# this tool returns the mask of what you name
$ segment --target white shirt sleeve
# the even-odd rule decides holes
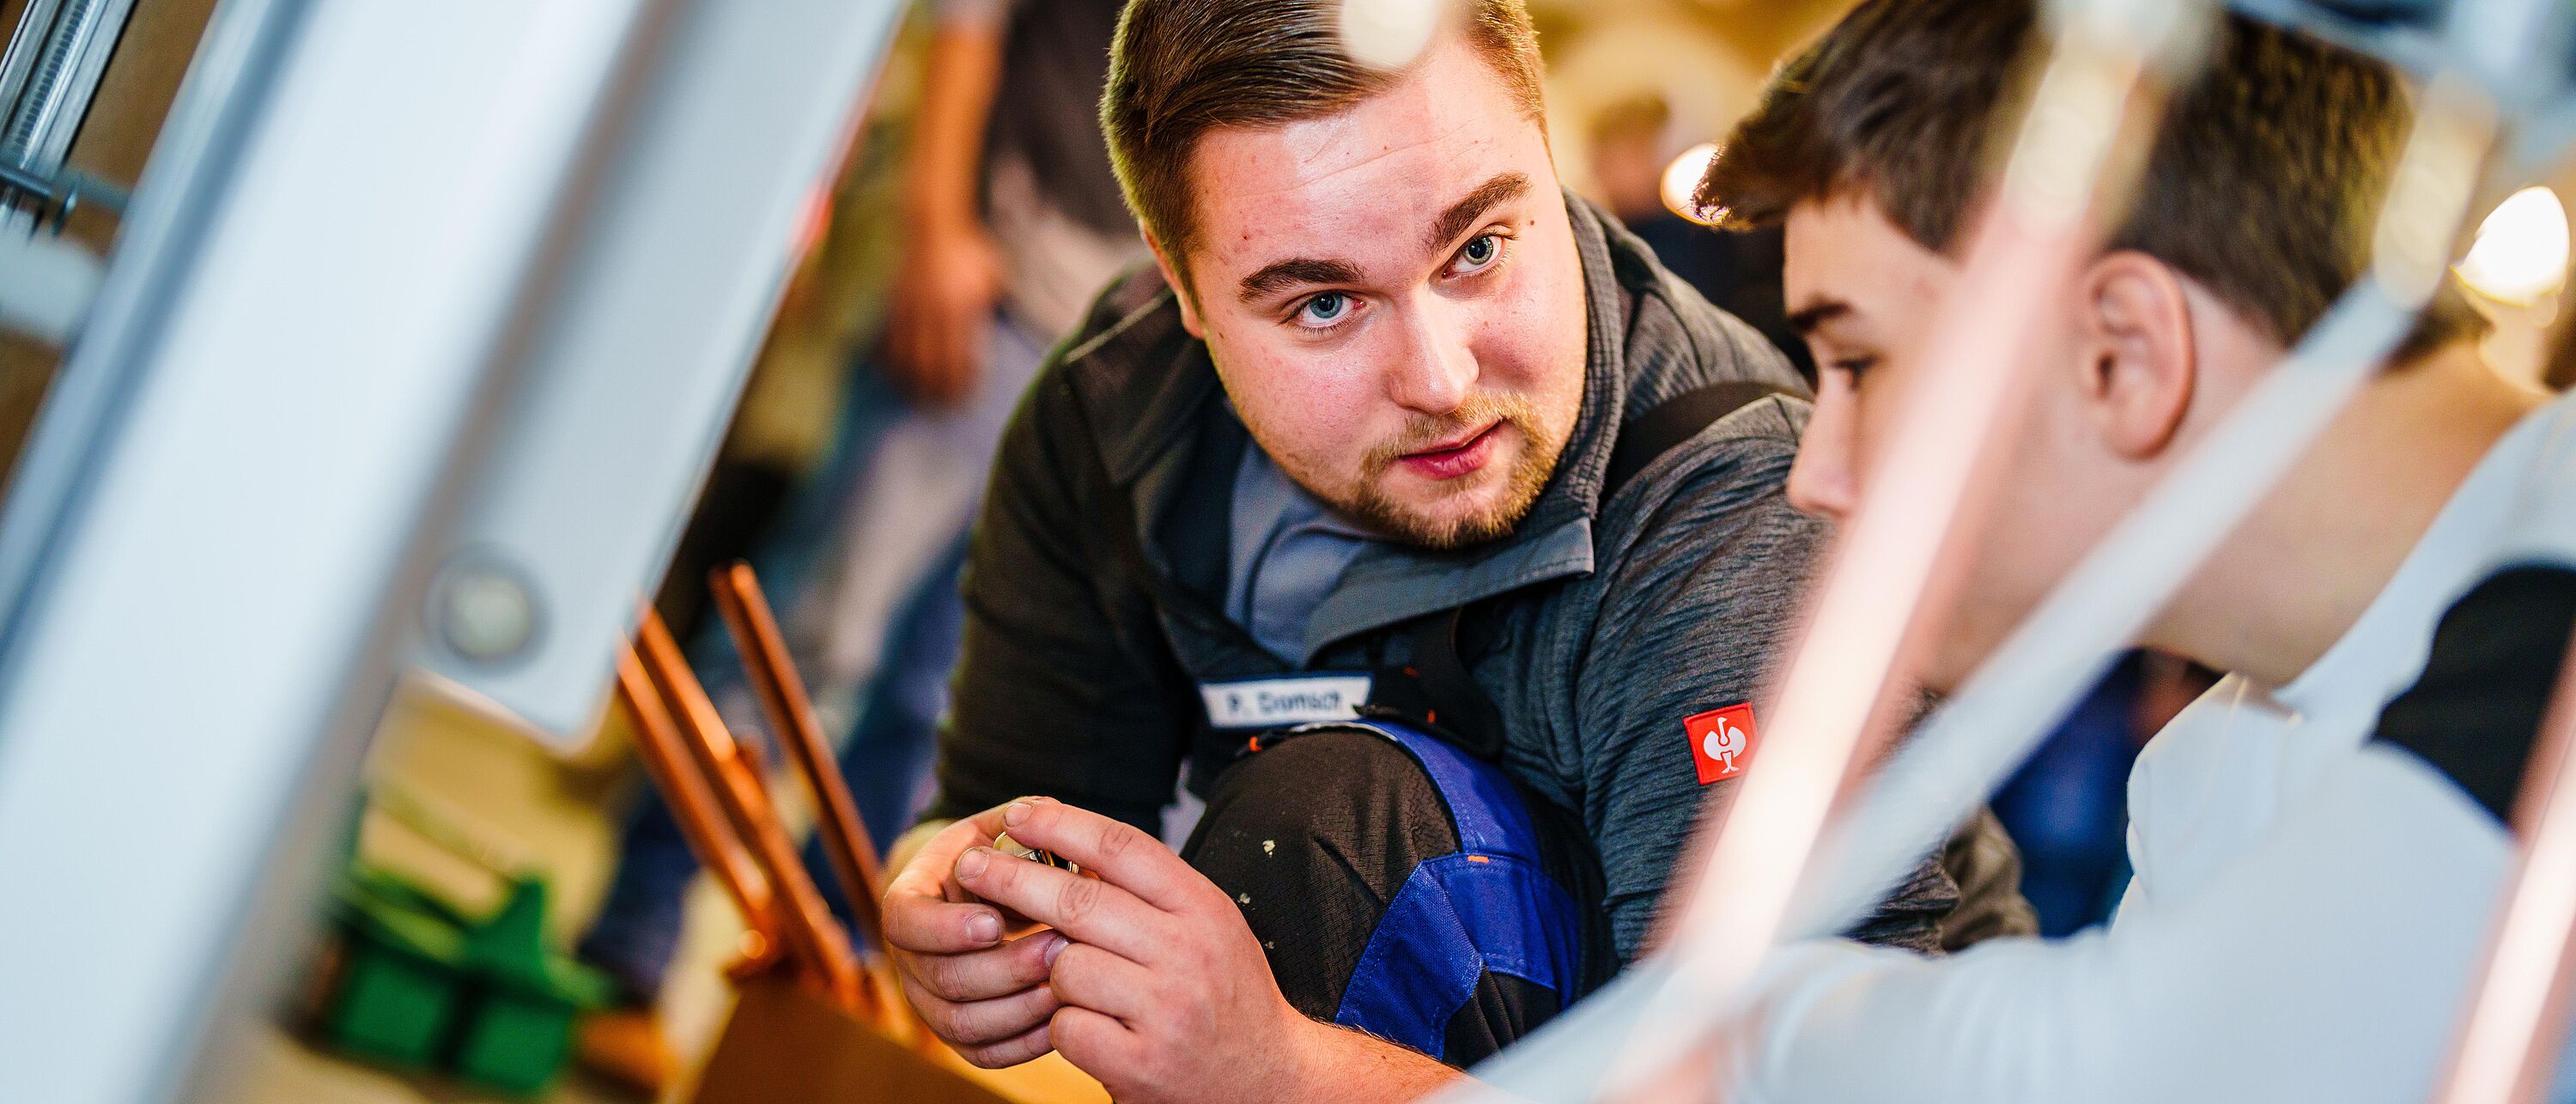
[[[1938,961],[1827,940],[1788,948],[1735,1051],[1743,1076],[1735,1099],[1783,1104],[1893,1100],[1995,1104],[2338,1101],[2422,1101],[2439,1064],[2511,854],[2502,828],[2443,777],[2405,752],[2375,745],[2336,765],[2242,860],[2184,903],[2167,902],[2110,930],[2057,941],[2005,939]]]

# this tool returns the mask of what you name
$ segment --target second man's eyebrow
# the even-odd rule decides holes
[[[1443,211],[1433,222],[1425,238],[1426,247],[1435,250],[1445,248],[1471,227],[1493,207],[1524,195],[1531,188],[1531,180],[1525,173],[1509,171],[1495,176]]]
[[[1267,265],[1240,281],[1239,297],[1245,302],[1250,303],[1291,287],[1309,284],[1322,285],[1355,284],[1361,281],[1362,275],[1356,266],[1344,261],[1307,258],[1290,258]]]
[[[1788,321],[1793,331],[1803,336],[1809,334],[1826,323],[1851,312],[1850,304],[1837,300],[1825,300],[1799,310],[1789,316]]]

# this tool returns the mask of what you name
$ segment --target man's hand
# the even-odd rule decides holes
[[[888,948],[906,995],[933,1031],[978,1067],[1001,1068],[1038,1058],[1051,1050],[1048,1022],[1061,1006],[1047,984],[1050,964],[1066,941],[1052,932],[1038,932],[1005,942],[1006,917],[992,905],[977,902],[952,876],[960,855],[972,848],[987,848],[1002,828],[1002,809],[994,809],[940,829],[888,882],[882,905]]]
[[[962,887],[1054,928],[1073,941],[1052,957],[1051,986],[1062,1007],[1054,1013],[1048,1034],[1058,1052],[1100,1081],[1121,1102],[1409,1099],[1457,1075],[1435,1061],[1385,1042],[1306,1019],[1281,996],[1264,955],[1232,899],[1152,837],[1132,826],[1046,799],[1031,798],[1005,806],[1001,822],[1015,841],[1071,859],[1092,879],[980,847],[963,852],[955,868]]]
[[[913,228],[902,267],[892,289],[885,342],[886,364],[897,382],[917,401],[932,407],[955,405],[972,395],[982,371],[986,337],[1005,279],[998,251],[983,227],[969,218],[928,219]]]

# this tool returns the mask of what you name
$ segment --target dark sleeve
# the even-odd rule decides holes
[[[2487,579],[2449,609],[2437,628],[2428,662],[2417,683],[2383,710],[2375,739],[2409,751],[2445,775],[2501,822],[2509,822],[2576,625],[2576,570],[2563,566],[2527,566],[2506,570]]]
[[[1701,463],[1680,488],[1665,493],[1658,485],[1676,477],[1650,469],[1632,493],[1664,500],[1633,543],[1611,568],[1577,677],[1575,749],[1583,779],[1582,810],[1601,856],[1615,943],[1623,959],[1634,960],[1651,930],[1668,876],[1712,788],[1722,801],[1737,779],[1700,784],[1686,719],[1753,700],[1768,675],[1828,533],[1822,524],[1793,511],[1781,490],[1795,442],[1783,437],[1732,441],[1715,446],[1736,454]],[[1929,862],[1888,907],[1855,932],[1868,940],[1926,951],[1938,946],[1940,922],[1958,895],[1937,862]],[[1757,714],[1751,748],[1758,765],[1764,734]]]
[[[938,793],[928,815],[938,819],[970,815],[1020,796],[1043,794],[1159,833],[1161,811],[1174,792],[1191,706],[1151,610],[1107,526],[1126,513],[1102,508],[1113,489],[1106,484],[1089,431],[1060,371],[1042,373],[1006,430],[971,545],[963,587],[966,620],[950,715],[941,735],[936,770]]]

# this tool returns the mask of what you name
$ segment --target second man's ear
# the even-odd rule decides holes
[[[2194,396],[2199,368],[2188,296],[2181,277],[2166,264],[2138,251],[2118,251],[2100,258],[2084,274],[2082,306],[2085,323],[2080,333],[2079,387],[2093,424],[2108,448],[2129,459],[2143,460],[2159,454],[2175,441]]]
[[[1143,235],[1168,286],[1173,289],[1185,329],[1192,337],[1204,340],[1206,336],[1203,323],[1198,311],[1194,293],[1182,276],[1182,272],[1156,236],[1148,230]]]

